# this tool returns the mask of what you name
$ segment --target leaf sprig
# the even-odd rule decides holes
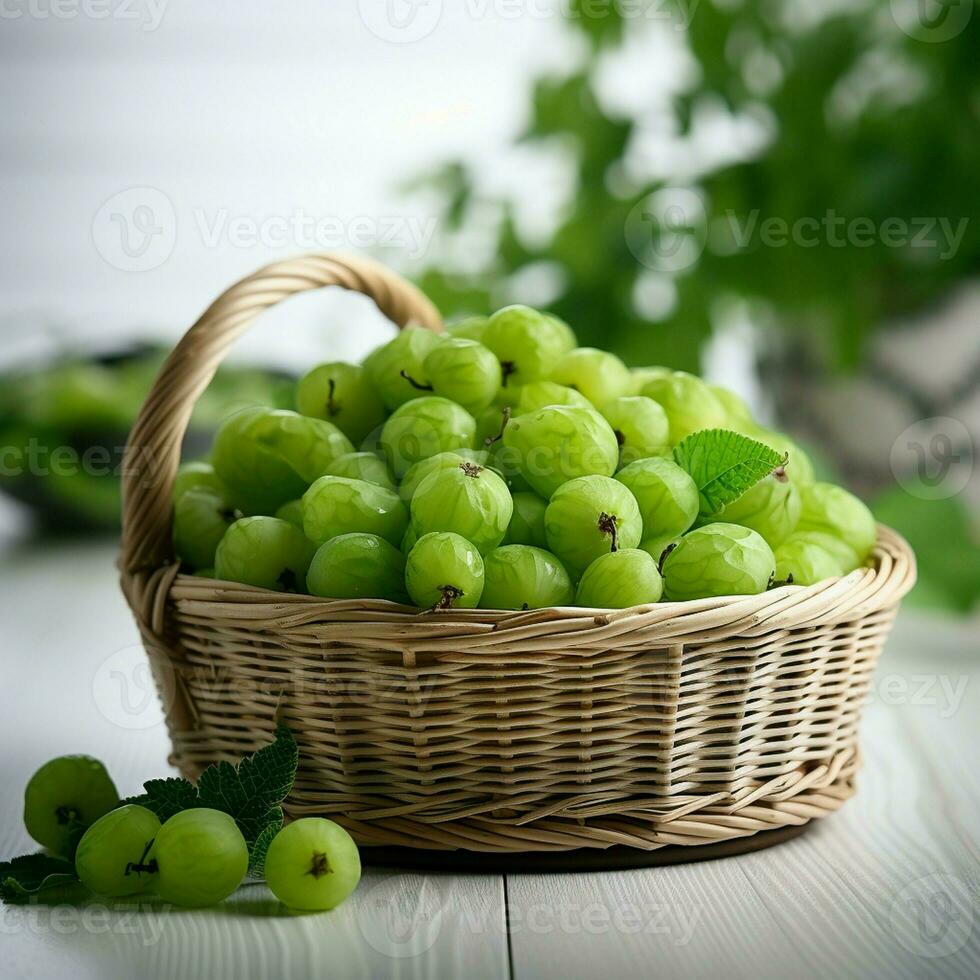
[[[216,809],[232,816],[250,848],[249,876],[261,877],[267,847],[283,825],[282,804],[292,787],[298,764],[298,747],[288,727],[278,726],[273,742],[241,760],[237,765],[222,762],[209,766],[201,775],[196,785],[183,778],[152,779],[144,783],[144,793],[120,801],[119,805],[137,804],[153,811],[162,823],[178,812],[201,807]],[[13,903],[43,899],[56,900],[80,885],[72,860],[39,851],[0,863],[0,900]]]

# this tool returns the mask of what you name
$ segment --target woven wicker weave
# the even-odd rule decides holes
[[[859,711],[900,600],[915,581],[914,557],[901,537],[881,526],[872,566],[810,587],[781,587],[761,595],[653,605],[618,611],[569,608],[510,613],[477,610],[423,613],[382,601],[328,601],[180,575],[170,546],[171,490],[189,412],[232,341],[266,308],[296,292],[333,284],[366,293],[395,324],[414,322],[440,330],[439,314],[416,289],[372,261],[312,256],[269,266],[230,289],[207,310],[168,359],[131,435],[125,485],[122,567],[124,591],[139,625],[167,713],[175,764],[191,777],[212,761],[236,758],[268,741],[278,719],[287,722],[299,741],[302,761],[287,813],[328,815],[345,825],[361,844],[486,851],[532,851],[717,842],[807,821],[835,810],[854,792]]]

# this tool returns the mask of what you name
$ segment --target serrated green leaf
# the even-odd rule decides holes
[[[250,846],[254,844],[268,825],[282,819],[281,804],[291,789],[298,762],[298,750],[295,741],[287,728],[279,726],[274,742],[241,761],[237,767],[225,762],[211,766],[202,773],[198,783],[198,805],[222,810],[234,818]]]
[[[5,862],[0,862],[0,897],[4,902],[16,903],[29,901],[44,893],[54,898],[56,889],[69,889],[81,885],[71,861],[41,852],[21,856]]]
[[[700,512],[702,517],[710,516],[718,513],[783,463],[784,459],[769,446],[739,433],[722,429],[708,429],[695,432],[680,442],[674,449],[674,461],[694,479],[700,495]]]
[[[264,874],[264,865],[267,852],[272,841],[282,828],[282,811],[279,809],[279,819],[268,824],[259,834],[250,850],[249,867],[248,873],[250,878],[261,879]]]
[[[198,800],[198,791],[189,781],[178,777],[150,780],[143,784],[146,793],[120,801],[120,805],[134,804],[146,807],[156,814],[162,823],[177,813],[187,809],[202,805]]]

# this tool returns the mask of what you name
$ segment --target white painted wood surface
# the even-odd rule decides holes
[[[183,912],[148,904],[140,909],[105,909],[96,903],[81,909],[0,908],[0,975],[12,978],[85,978],[412,977],[521,978],[650,977],[813,978],[836,977],[955,978],[980,976],[980,782],[977,747],[980,742],[980,673],[976,640],[965,630],[930,648],[909,641],[922,635],[921,623],[903,620],[882,662],[864,730],[866,764],[859,794],[840,812],[795,841],[762,852],[705,864],[602,874],[463,876],[368,871],[353,899],[333,913],[311,916],[286,915],[263,885],[249,885],[218,910]],[[42,549],[12,544],[0,551],[2,709],[0,713],[0,854],[7,856],[30,849],[20,816],[22,786],[34,768],[53,755],[83,750],[104,758],[123,793],[137,792],[142,779],[166,773],[166,736],[140,664],[136,633],[115,585],[112,546],[85,544]]]

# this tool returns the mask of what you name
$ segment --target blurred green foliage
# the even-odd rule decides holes
[[[692,139],[705,113],[759,121],[769,136],[743,158],[712,165],[683,184],[703,199],[704,214],[694,217],[693,246],[703,248],[699,260],[670,274],[677,297],[668,313],[654,322],[636,309],[635,290],[650,265],[627,240],[628,227],[653,194],[683,181],[639,179],[627,164],[631,147],[642,134],[642,113],[616,115],[599,102],[594,81],[603,60],[617,55],[633,33],[644,29],[644,18],[616,12],[625,7],[574,0],[566,23],[584,40],[588,55],[569,75],[541,77],[533,86],[529,121],[518,142],[524,147],[563,147],[574,159],[576,181],[553,235],[544,243],[525,240],[513,202],[482,193],[474,163],[455,160],[413,186],[434,192],[443,209],[443,246],[420,276],[421,285],[448,316],[481,311],[520,296],[500,293],[508,277],[539,262],[561,270],[561,291],[550,307],[574,325],[583,343],[611,348],[633,363],[663,363],[694,370],[721,300],[741,296],[765,319],[807,335],[831,367],[858,365],[869,333],[895,317],[925,308],[980,267],[980,140],[977,135],[980,94],[980,13],[975,13],[960,34],[939,44],[915,39],[897,26],[889,0],[841,4],[703,0],[675,4],[678,21],[666,29],[683,38],[698,67],[694,81],[670,99],[666,124],[676,140]],[[481,268],[461,270],[454,236],[489,213],[499,216],[495,244]],[[806,236],[777,247],[760,243],[760,223],[775,217],[792,227],[803,218]],[[654,255],[672,252],[678,231],[652,220],[646,229]],[[946,218],[963,236],[953,250],[938,225],[926,236],[917,221]],[[840,221],[852,222],[867,244],[833,244],[848,232]],[[813,220],[832,224],[812,246]],[[664,94],[650,90],[647,102],[654,111]],[[739,246],[740,229],[755,232]],[[650,5],[662,16],[666,4]]]
[[[872,332],[933,306],[980,269],[980,10],[975,8],[961,31],[941,42],[918,39],[896,22],[897,10],[915,18],[922,5],[875,0],[844,4],[818,0],[689,0],[672,4],[675,22],[658,26],[674,35],[694,65],[689,82],[627,93],[631,111],[614,112],[598,96],[603,65],[646,46],[651,19],[617,13],[627,7],[574,0],[566,23],[587,54],[565,74],[541,76],[533,85],[527,123],[514,148],[559,152],[571,159],[574,181],[553,233],[538,240],[521,233],[520,204],[499,193],[484,193],[481,161],[455,160],[413,184],[442,203],[441,239],[419,282],[447,316],[486,312],[506,302],[537,300],[522,294],[519,273],[541,265],[558,271],[559,288],[550,308],[573,325],[582,343],[614,350],[632,364],[661,364],[697,371],[705,341],[732,300],[741,301],[757,325],[793,332],[793,348],[808,350],[808,361],[836,371],[860,367]],[[919,554],[920,582],[914,597],[923,604],[966,613],[980,600],[980,534],[962,499],[923,501],[895,488],[875,502],[876,516],[906,534]],[[688,161],[687,172],[653,180],[636,164],[637,146],[648,138],[654,117],[671,147],[696,158],[705,119],[723,120],[730,135],[746,121],[764,135],[753,146],[717,146],[711,159]],[[489,225],[492,241],[475,267],[464,245],[467,229]],[[636,297],[651,276],[672,300],[652,315]],[[763,239],[764,222],[774,219],[805,233],[776,245]],[[638,155],[669,174],[669,156],[662,142]],[[662,204],[679,190],[688,207],[673,226]],[[692,251],[689,261],[676,261],[678,243]],[[668,5],[659,0],[647,8],[662,16]],[[663,56],[661,45],[648,45],[650,59]]]

